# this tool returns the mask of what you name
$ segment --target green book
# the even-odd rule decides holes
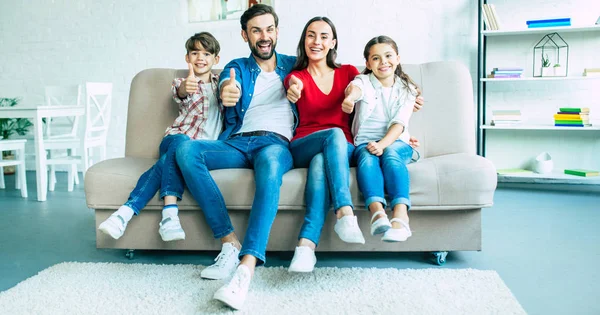
[[[560,112],[580,113],[589,113],[590,109],[588,108],[559,108]]]
[[[566,174],[578,176],[588,177],[593,176],[598,176],[600,175],[600,171],[591,170],[579,169],[565,169],[564,172]]]
[[[583,125],[583,120],[555,120],[555,124],[561,124],[578,125]]]

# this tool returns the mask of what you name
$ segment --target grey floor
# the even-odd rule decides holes
[[[600,314],[599,293],[600,273],[597,267],[600,260],[600,189],[578,186],[539,186],[501,187],[496,192],[494,208],[485,209],[483,216],[483,252],[450,252],[446,265],[439,267],[427,261],[422,253],[360,253],[333,254],[318,253],[318,266],[402,268],[472,268],[497,271],[529,314]],[[176,264],[210,264],[216,252],[195,252],[137,251],[134,260],[125,259],[123,250],[95,249],[95,225],[92,210],[87,209],[82,185],[77,186],[74,192],[66,192],[66,175],[59,173],[56,192],[49,192],[47,202],[36,202],[35,175],[28,171],[29,199],[23,199],[14,187],[14,176],[7,176],[7,189],[0,190],[0,292],[9,289],[18,283],[57,263],[68,261]],[[292,252],[269,253],[267,266],[288,266]]]

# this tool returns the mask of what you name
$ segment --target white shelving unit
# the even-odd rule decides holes
[[[578,154],[569,143],[570,140],[581,136],[586,139],[600,139],[600,121],[592,122],[592,126],[586,127],[558,127],[551,124],[551,116],[544,112],[543,117],[548,117],[548,123],[541,123],[537,121],[529,124],[526,119],[521,123],[513,125],[494,126],[490,124],[491,119],[485,115],[489,112],[487,104],[489,95],[488,89],[492,89],[487,85],[494,84],[493,88],[498,88],[495,84],[516,84],[520,87],[527,84],[534,86],[532,90],[538,90],[543,89],[545,84],[554,84],[547,93],[560,93],[560,82],[577,85],[596,80],[600,81],[600,76],[582,76],[581,72],[575,76],[571,68],[567,77],[536,77],[528,76],[520,78],[487,78],[490,68],[497,67],[495,62],[488,64],[489,47],[488,38],[504,37],[493,42],[508,45],[514,42],[522,42],[532,38],[533,43],[538,37],[530,35],[539,35],[539,38],[550,33],[584,33],[586,38],[600,38],[600,25],[594,25],[524,29],[509,28],[497,30],[484,30],[484,24],[481,12],[483,5],[489,1],[479,0],[479,7],[480,17],[478,79],[478,126],[477,131],[478,145],[477,150],[480,155],[488,157],[496,164],[493,157],[487,156],[487,146],[495,143],[487,141],[497,141],[502,137],[503,149],[494,148],[493,152],[497,153],[503,150],[515,150],[515,154],[521,154],[520,150],[525,146],[521,141],[535,141],[535,137],[542,137],[548,143],[549,134],[557,138],[556,142],[552,145],[554,150],[558,146],[564,145],[568,146],[564,151],[573,151],[574,155]],[[498,175],[498,182],[531,183],[551,183],[584,184],[600,185],[600,177],[583,177],[563,174],[563,168],[554,170],[551,174],[522,173],[516,174]],[[533,56],[529,54],[527,59],[514,64],[528,70],[526,66]],[[528,51],[515,51],[515,55],[522,59]],[[512,165],[508,167],[501,166],[497,168],[523,168],[523,165]],[[587,106],[573,106],[563,105],[562,107],[589,107]],[[594,99],[595,104],[600,104],[600,99]],[[596,158],[600,161],[600,151]],[[564,16],[570,16],[567,12]],[[560,106],[552,106],[556,109]],[[511,143],[517,144],[512,147]]]

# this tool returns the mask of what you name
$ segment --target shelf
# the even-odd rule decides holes
[[[545,28],[537,28],[531,29],[527,28],[523,29],[503,30],[487,30],[480,32],[485,36],[499,36],[516,35],[539,34],[549,33],[556,32],[581,32],[596,31],[600,31],[600,25],[595,25],[593,26],[586,26],[582,27],[578,26],[549,27]]]
[[[593,76],[577,76],[555,77],[533,77],[511,78],[480,78],[480,81],[485,82],[490,82],[513,81],[556,81],[579,80],[587,80],[600,79],[600,75],[595,75]]]
[[[549,125],[537,124],[515,124],[517,125],[505,126],[500,126],[484,125],[480,126],[481,129],[485,129],[508,130],[567,130],[572,131],[570,130],[577,131],[600,131],[600,126],[594,126],[594,125],[587,127],[561,127],[548,124]]]
[[[577,184],[596,185],[600,185],[600,176],[586,177],[577,176],[560,173],[557,171],[547,174],[538,174],[534,173],[520,174],[514,174],[502,175],[498,174],[498,182],[521,183],[538,183],[561,184]]]

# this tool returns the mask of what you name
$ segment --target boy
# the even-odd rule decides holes
[[[99,230],[109,235],[115,239],[119,239],[124,233],[127,225],[134,214],[138,214],[160,188],[160,197],[164,202],[164,207],[162,211],[162,220],[159,225],[159,233],[163,241],[184,240],[185,236],[178,217],[177,201],[181,200],[184,189],[184,180],[175,160],[175,152],[180,144],[191,139],[199,139],[216,140],[221,132],[223,124],[223,109],[218,97],[218,87],[219,77],[211,72],[212,67],[219,62],[220,44],[209,32],[200,32],[191,37],[185,42],[186,52],[185,59],[188,64],[189,73],[187,78],[174,78],[171,88],[174,100],[179,106],[179,115],[171,126],[166,129],[165,134],[159,147],[159,160],[147,171],[139,179],[127,202],[123,205],[99,226]]]

